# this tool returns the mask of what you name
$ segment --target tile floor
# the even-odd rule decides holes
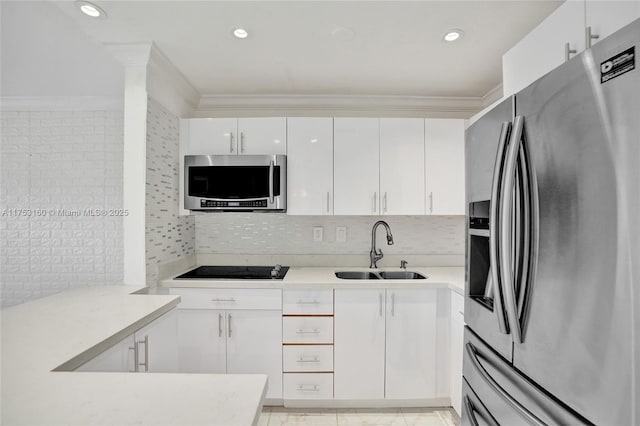
[[[460,426],[460,419],[457,414],[450,408],[433,408],[355,409],[291,409],[280,407],[265,407],[259,421],[258,426],[304,425],[323,426],[410,426]]]

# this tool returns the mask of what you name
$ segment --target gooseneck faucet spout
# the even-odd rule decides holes
[[[387,237],[387,244],[392,246],[394,242],[390,227],[385,221],[380,220],[375,223],[372,228],[372,234],[370,256],[370,268],[374,269],[377,268],[377,261],[383,258],[383,253],[381,249],[376,249],[376,234],[377,228],[381,225],[385,226]]]

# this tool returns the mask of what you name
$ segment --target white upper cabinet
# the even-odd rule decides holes
[[[237,119],[233,118],[198,118],[184,120],[187,125],[181,126],[181,130],[188,133],[184,139],[186,143],[185,155],[235,155],[237,152]]]
[[[256,155],[287,154],[287,144],[286,135],[287,119],[283,117],[268,117],[264,118],[238,118],[238,151],[239,155]]]
[[[621,1],[583,0],[565,2],[503,56],[503,94],[508,96],[518,92],[570,58],[606,37],[632,21],[640,17],[640,0]],[[588,38],[589,32],[598,38]]]
[[[586,4],[586,26],[590,31],[592,36],[597,36],[597,38],[591,38],[592,45],[605,38],[619,29],[637,19],[640,18],[640,0],[608,1],[594,1],[588,0]]]
[[[420,215],[425,213],[425,183],[423,178],[425,170],[424,153],[425,147],[424,120],[411,118],[381,118],[379,122],[380,130],[380,210],[383,215]]]
[[[185,119],[181,126],[183,151],[185,155],[233,155],[254,154],[258,155],[279,154],[286,154],[286,117],[269,117],[267,118],[205,118]]]
[[[379,185],[379,120],[375,118],[334,118],[334,215],[380,215],[379,206],[380,202]]]
[[[464,119],[425,119],[425,135],[426,193],[426,213],[434,215],[465,215],[465,174],[464,137]]]
[[[579,52],[585,48],[584,25],[585,20],[584,3],[580,1],[566,1],[547,18],[503,56],[503,90],[504,96],[508,96],[521,90],[548,72],[565,62],[566,58],[566,43],[570,44],[569,49]]]
[[[315,118],[287,118],[287,139],[288,207],[287,213],[295,215],[333,215],[333,118]]]

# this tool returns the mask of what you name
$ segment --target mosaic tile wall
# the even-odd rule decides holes
[[[173,260],[195,253],[195,222],[192,216],[178,216],[179,178],[179,119],[156,101],[149,97],[148,103],[146,148],[147,152],[146,191],[146,255],[147,285],[154,287],[157,283],[157,264]]]
[[[84,286],[121,285],[123,277],[123,242],[122,217],[117,213],[122,206],[123,111],[39,111],[23,112],[1,111],[0,175],[0,265],[1,303],[3,307],[13,305],[59,292],[65,289]]]
[[[387,216],[382,218],[365,216],[289,216],[285,214],[255,213],[228,213],[220,214],[213,213],[196,216],[196,253],[289,254],[356,254],[369,253],[371,238],[371,229],[376,220],[383,219],[389,223],[394,237],[394,246],[387,246],[383,228],[378,230],[378,242],[386,254],[465,254],[464,216]],[[347,227],[347,242],[336,242],[336,229],[339,225]],[[323,226],[323,242],[313,242],[313,230],[315,226]]]

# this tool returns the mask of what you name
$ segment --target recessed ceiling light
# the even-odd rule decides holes
[[[463,31],[458,29],[454,29],[446,32],[444,36],[444,40],[448,42],[452,42],[458,40],[462,37],[463,33]]]
[[[81,12],[88,16],[95,18],[106,18],[106,13],[101,8],[94,4],[86,1],[76,1],[75,4],[79,8]]]
[[[237,28],[233,30],[233,34],[236,38],[243,39],[247,38],[248,37],[248,33],[245,29],[241,28]]]

